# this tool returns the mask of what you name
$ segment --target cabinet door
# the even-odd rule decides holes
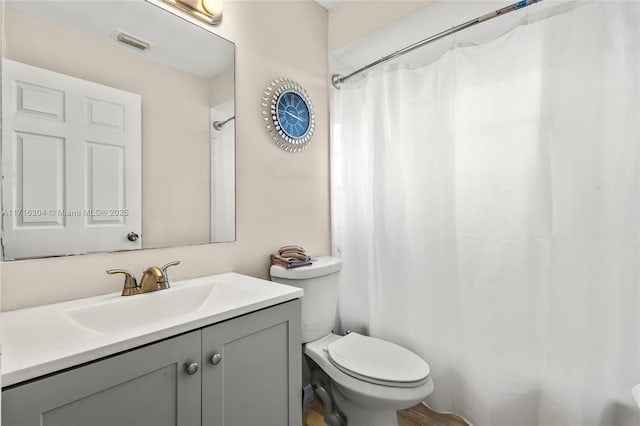
[[[203,384],[202,388],[203,426],[298,426],[302,424],[301,413],[301,360],[300,301],[296,300],[203,329]],[[221,355],[219,363],[215,364],[210,360],[215,353]]]
[[[185,362],[200,362],[201,350],[201,331],[196,331],[29,383],[8,389],[2,393],[2,425],[7,426],[144,426],[188,426],[201,424],[200,400],[201,373],[186,374]]]

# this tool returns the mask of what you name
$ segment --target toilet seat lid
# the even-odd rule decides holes
[[[345,373],[364,381],[390,386],[405,387],[413,387],[418,386],[426,382],[430,373],[430,367],[422,358],[404,347],[384,340],[362,335],[352,332],[327,346],[328,357],[332,364]]]

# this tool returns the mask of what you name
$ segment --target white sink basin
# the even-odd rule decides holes
[[[72,321],[97,333],[104,334],[116,333],[123,330],[141,327],[160,322],[170,320],[174,317],[187,314],[192,314],[204,306],[211,308],[215,305],[219,308],[246,300],[259,292],[236,287],[215,281],[197,285],[177,286],[170,289],[101,301],[78,308],[65,310],[64,314]]]
[[[117,293],[1,313],[0,325],[2,338],[2,386],[8,386],[150,343],[204,327],[261,309],[302,297],[302,289],[234,273],[225,273],[172,283],[171,288],[150,293],[124,297]]]

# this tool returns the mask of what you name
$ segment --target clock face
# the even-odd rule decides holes
[[[291,138],[298,139],[302,138],[308,131],[310,127],[310,115],[309,108],[302,96],[294,91],[289,90],[283,93],[278,97],[276,108],[278,123],[285,134]]]

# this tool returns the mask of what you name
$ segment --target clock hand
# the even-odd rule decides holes
[[[283,112],[284,112],[289,115],[293,117],[299,121],[304,121],[304,120],[293,114],[288,111],[284,110]]]

